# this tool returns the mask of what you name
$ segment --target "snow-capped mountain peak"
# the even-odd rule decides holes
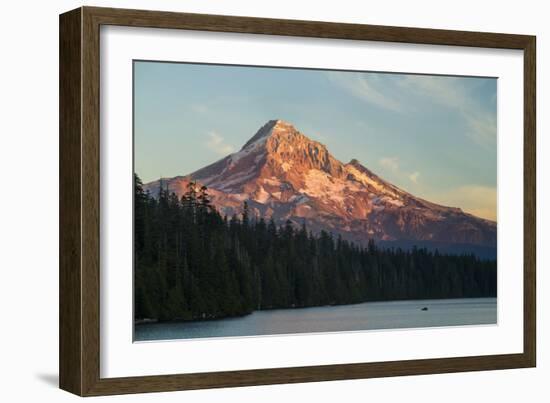
[[[361,243],[371,238],[383,240],[423,240],[491,245],[496,244],[496,224],[465,213],[458,208],[441,206],[416,197],[384,180],[354,159],[344,164],[331,155],[326,146],[309,138],[290,123],[278,119],[268,121],[247,141],[239,151],[188,175],[166,181],[170,190],[182,195],[187,182],[194,180],[206,185],[210,190],[214,204],[224,215],[240,214],[245,199],[256,216],[283,222],[289,220],[299,223],[306,222],[309,229],[316,231],[325,230]],[[154,193],[159,185],[157,181],[145,186]]]

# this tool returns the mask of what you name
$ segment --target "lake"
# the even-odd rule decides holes
[[[220,337],[226,337],[327,332],[405,328],[434,327],[466,325],[497,324],[497,298],[475,298],[467,299],[421,300],[372,302],[350,305],[256,311],[249,315],[243,317],[191,322],[174,322],[139,324],[135,326],[135,341],[163,340]]]

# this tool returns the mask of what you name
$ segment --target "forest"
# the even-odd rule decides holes
[[[358,245],[323,231],[316,235],[307,230],[307,223],[297,226],[289,221],[280,226],[260,218],[251,217],[245,201],[242,215],[229,217],[221,215],[211,204],[207,188],[191,182],[182,198],[161,188],[157,198],[145,191],[140,178],[135,174],[134,197],[134,316],[136,321],[151,319],[160,321],[183,320],[200,320],[245,315],[257,310],[334,305],[388,300],[483,297],[496,297],[496,260],[480,260],[474,254],[449,255],[418,248],[408,250],[379,248],[372,239],[366,246]]]

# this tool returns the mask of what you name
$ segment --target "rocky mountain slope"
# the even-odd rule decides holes
[[[239,151],[188,175],[162,180],[163,186],[179,195],[184,193],[190,180],[196,181],[208,187],[214,204],[223,215],[241,214],[243,202],[247,200],[252,216],[272,218],[279,224],[289,220],[301,226],[304,221],[309,229],[318,232],[323,229],[350,240],[364,244],[370,238],[381,241],[417,241],[447,244],[467,244],[491,247],[496,247],[496,223],[465,213],[459,208],[442,206],[411,195],[379,177],[354,159],[344,164],[332,156],[324,145],[308,138],[289,123],[279,120],[272,120],[265,124]],[[144,185],[153,194],[158,194],[160,180]]]

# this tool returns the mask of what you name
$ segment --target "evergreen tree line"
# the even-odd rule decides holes
[[[289,220],[284,226],[277,226],[272,220],[252,219],[245,202],[243,215],[223,218],[211,204],[207,189],[191,182],[181,199],[161,187],[157,198],[144,191],[140,179],[135,175],[134,257],[135,319],[182,320],[205,319],[244,315],[256,310],[358,303],[368,301],[413,299],[484,297],[496,297],[496,261],[483,261],[472,255],[448,255],[417,248],[407,251],[399,249],[380,249],[371,241],[363,247],[323,231],[317,235],[308,232],[305,225],[297,229]]]

